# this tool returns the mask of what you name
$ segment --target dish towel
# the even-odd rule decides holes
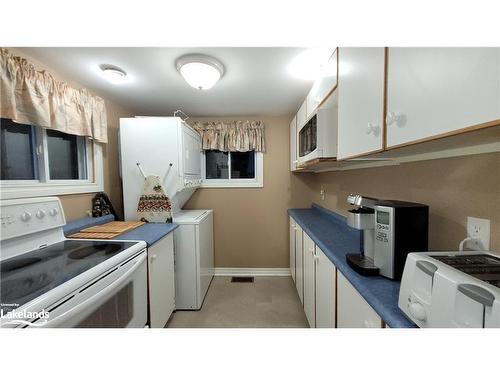
[[[172,223],[171,204],[169,199],[162,184],[161,184],[159,176],[151,175],[146,177],[142,193],[139,199],[137,212],[139,221],[142,221],[154,223]]]

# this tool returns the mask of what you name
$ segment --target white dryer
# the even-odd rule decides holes
[[[179,228],[175,231],[175,271],[176,293],[175,301],[176,309],[181,310],[200,310],[214,274],[213,218],[213,211],[208,209],[206,210],[183,210],[173,213],[173,222],[179,224]]]

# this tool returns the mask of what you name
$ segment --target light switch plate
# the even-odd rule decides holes
[[[489,250],[490,242],[490,220],[472,217],[467,217],[467,236],[477,238],[477,240],[473,240],[469,241],[466,245],[466,249],[475,250]]]

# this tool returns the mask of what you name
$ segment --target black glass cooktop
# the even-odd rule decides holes
[[[0,262],[0,302],[4,312],[14,309],[16,305],[20,306],[56,287],[101,263],[135,244],[134,242],[112,242],[80,240],[76,241],[65,241],[5,260]]]
[[[500,258],[485,254],[462,255],[456,254],[458,255],[438,256],[430,256],[433,258],[469,275],[479,279],[497,287],[500,287]]]

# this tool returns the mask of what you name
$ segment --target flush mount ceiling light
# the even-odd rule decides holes
[[[224,74],[224,67],[222,63],[214,58],[206,55],[198,54],[182,55],[176,62],[176,68],[189,85],[199,90],[207,90],[213,87]]]
[[[102,77],[112,84],[120,84],[126,82],[128,77],[127,78],[127,73],[122,69],[116,66],[107,64],[102,64],[98,67],[100,68]]]

